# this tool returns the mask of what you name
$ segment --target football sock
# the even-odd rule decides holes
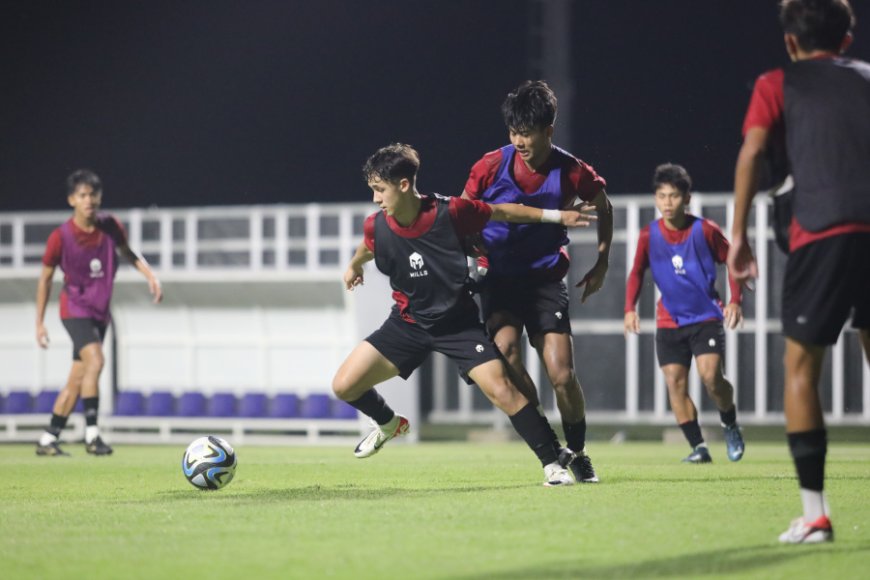
[[[561,449],[561,444],[558,437],[556,433],[553,429],[546,416],[546,412],[544,410],[542,405],[538,405],[536,409],[540,416],[542,422],[546,427],[548,431],[553,442],[557,449]]]
[[[541,461],[541,465],[545,466],[557,461],[558,457],[557,448],[554,444],[551,433],[552,429],[545,426],[546,420],[542,421],[541,416],[530,402],[515,414],[509,417],[514,428]]]
[[[58,440],[61,433],[67,422],[68,417],[61,416],[56,414],[52,414],[50,425],[42,435],[39,441],[39,446],[46,446]]]
[[[562,424],[565,434],[567,446],[574,452],[579,453],[583,451],[585,447],[586,431],[586,421],[585,417],[580,422],[574,423],[567,423],[563,421]]]
[[[736,422],[736,404],[728,411],[720,411],[720,418],[722,425],[728,427],[733,426]]]
[[[826,429],[818,429],[810,431],[791,433],[787,434],[788,441],[791,453],[794,460],[799,482],[801,488],[821,492],[824,486],[824,471],[827,448]]]
[[[379,424],[380,429],[387,434],[394,433],[399,424],[400,418],[398,415],[394,414],[393,418],[384,424]]]
[[[704,442],[698,421],[696,419],[679,424],[679,426],[683,432],[685,437],[693,449]]]
[[[803,507],[803,515],[805,523],[811,523],[826,513],[826,504],[823,492],[804,489],[802,487],[800,494]]]
[[[385,401],[375,389],[371,389],[354,401],[346,401],[352,406],[367,416],[371,417],[374,421],[380,425],[384,425],[390,422],[395,416],[395,412],[387,405]]]
[[[99,397],[83,397],[82,400],[84,408],[84,412],[86,425],[85,438],[85,443],[91,443],[99,434],[97,427],[97,423],[99,403]]]
[[[85,433],[85,442],[89,444],[95,440],[99,435],[99,428],[95,425],[90,426],[86,426]]]

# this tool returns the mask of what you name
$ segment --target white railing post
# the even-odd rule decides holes
[[[275,266],[277,270],[282,271],[287,269],[288,263],[288,222],[289,216],[286,208],[280,206],[275,213]]]
[[[736,330],[726,329],[726,343],[725,348],[726,352],[725,369],[726,375],[734,388],[734,400],[735,408],[739,409],[738,390],[739,392],[738,363],[738,334]],[[733,222],[734,210],[734,204],[733,199],[729,199],[726,205],[726,236],[730,239],[730,234]],[[729,274],[726,266],[725,303],[730,303],[732,297],[730,284],[728,280]]]
[[[317,269],[319,265],[320,210],[318,204],[308,204],[306,207],[306,270],[313,270]]]
[[[257,271],[262,270],[263,260],[262,261],[264,244],[263,241],[263,212],[261,207],[253,207],[249,216],[249,262],[252,269]]]
[[[625,413],[630,420],[636,418],[639,410],[639,389],[640,385],[639,376],[639,336],[633,333],[629,333],[626,340],[625,379]],[[637,246],[640,228],[640,206],[635,202],[630,202],[626,208],[626,246],[625,250],[626,266],[626,277],[630,274]],[[639,316],[639,304],[637,304],[637,311]]]
[[[844,412],[844,407],[845,355],[845,346],[846,336],[842,331],[832,350],[832,367],[831,371],[832,385],[832,399],[831,416],[836,420],[842,420]]]
[[[12,219],[12,265],[16,268],[20,268],[24,266],[24,218],[17,216]]]
[[[755,343],[754,347],[755,357],[755,416],[762,420],[767,413],[768,391],[767,379],[768,361],[767,351],[768,309],[768,239],[767,235],[768,219],[768,202],[764,196],[757,196],[754,205],[756,214],[755,231],[756,258],[759,275],[756,281],[755,295],[756,299],[755,320]]]
[[[185,269],[191,271],[198,268],[197,248],[198,236],[198,215],[193,211],[188,211],[185,216]]]
[[[160,255],[160,262],[159,266],[161,270],[168,271],[173,269],[173,222],[171,214],[165,211],[160,214],[160,235],[159,239]]]

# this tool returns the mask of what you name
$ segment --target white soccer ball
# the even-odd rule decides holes
[[[194,440],[187,448],[182,459],[182,470],[188,481],[197,488],[205,490],[217,490],[225,486],[233,479],[237,466],[237,460],[235,452],[230,444],[224,439],[214,436],[206,436]]]

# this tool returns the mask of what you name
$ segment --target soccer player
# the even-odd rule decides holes
[[[670,403],[677,421],[693,451],[682,461],[689,463],[710,463],[712,459],[700,429],[697,410],[688,392],[688,376],[693,356],[705,388],[719,410],[729,460],[738,462],[744,454],[744,443],[737,422],[733,387],[723,374],[724,345],[725,341],[723,322],[733,329],[742,321],[740,286],[730,276],[731,300],[724,308],[715,287],[717,265],[726,262],[729,245],[717,224],[710,220],[686,213],[691,196],[691,177],[683,166],[664,163],[656,168],[653,179],[656,206],[662,216],[643,228],[640,233],[633,267],[627,280],[624,323],[625,333],[640,333],[639,317],[635,309],[641,290],[645,271],[648,267],[662,295],[656,306],[656,353],[667,385]]]
[[[481,202],[418,193],[415,182],[420,158],[410,145],[394,144],[378,149],[364,164],[363,174],[381,211],[366,218],[363,238],[343,278],[348,291],[363,283],[363,264],[374,259],[376,267],[390,279],[395,305],[385,323],[356,347],[338,369],[332,386],[336,395],[372,419],[376,428],[357,445],[354,454],[361,459],[375,455],[388,440],[408,433],[408,419],[395,413],[373,387],[397,375],[407,378],[433,350],[443,353],[456,363],[465,381],[476,383],[493,403],[510,417],[513,426],[541,461],[547,486],[574,484],[571,474],[558,461],[559,445],[548,422],[513,384],[501,355],[487,336],[468,286],[465,237],[478,233],[488,221],[541,222],[573,226],[587,226],[596,216],[582,212],[592,209],[587,206],[567,211],[537,209],[515,204],[492,205]]]
[[[73,362],[66,385],[56,398],[50,423],[38,442],[36,454],[43,456],[69,456],[59,445],[59,437],[78,398],[82,397],[86,422],[85,443],[87,452],[96,455],[109,455],[114,450],[101,439],[97,423],[99,400],[98,382],[104,361],[102,341],[111,318],[109,309],[118,255],[127,259],[146,277],[155,304],[162,299],[161,285],[145,260],[130,249],[122,226],[112,215],[98,212],[102,198],[102,185],[98,175],[83,168],[74,172],[66,179],[68,202],[73,209],[73,216],[50,234],[42,261],[43,265],[36,291],[36,340],[43,349],[48,347],[49,337],[43,322],[56,267],[60,266],[64,273],[64,285],[60,295],[60,313],[63,324],[73,342]]]
[[[599,480],[585,450],[586,424],[584,395],[575,370],[567,288],[563,280],[569,269],[569,257],[564,247],[568,242],[566,229],[558,224],[525,224],[490,222],[482,232],[486,255],[478,264],[487,271],[480,288],[484,319],[491,336],[510,364],[526,397],[541,410],[534,385],[522,362],[520,341],[524,327],[539,356],[554,390],[568,448],[574,452],[563,455],[579,483],[593,483]],[[507,96],[502,106],[502,113],[509,134],[510,144],[488,153],[473,165],[462,195],[466,199],[480,200],[490,203],[516,203],[553,210],[570,207],[578,198],[594,205],[598,215],[598,259],[576,286],[584,287],[581,302],[602,288],[609,263],[609,253],[613,231],[612,208],[605,191],[605,180],[589,165],[554,145],[552,141],[557,110],[557,98],[544,81],[527,81]]]
[[[778,539],[785,544],[832,542],[833,529],[823,491],[827,441],[818,384],[826,348],[835,343],[851,312],[853,328],[857,328],[865,354],[870,361],[870,159],[870,64],[841,56],[852,42],[853,12],[848,0],[784,0],[779,8],[786,50],[792,62],[788,66],[762,74],[756,82],[743,125],[744,140],[735,169],[735,212],[728,264],[733,275],[742,282],[758,276],[757,265],[747,239],[747,222],[765,153],[774,145],[775,135],[784,135],[786,152],[795,184],[789,250],[783,284],[782,321],[785,343],[784,367],[785,373],[784,400],[787,438],[798,476],[803,512]]]

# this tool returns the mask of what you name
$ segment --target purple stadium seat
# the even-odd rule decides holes
[[[175,399],[170,392],[160,391],[155,391],[150,394],[146,400],[145,407],[145,415],[152,416],[174,416]]]
[[[265,394],[259,393],[248,393],[243,396],[240,402],[239,416],[244,417],[254,417],[259,418],[266,417],[267,405],[267,399]]]
[[[47,413],[52,413],[55,401],[58,395],[59,391],[55,390],[43,390],[36,396],[33,409],[33,412],[42,414]]]
[[[141,392],[133,391],[119,393],[116,400],[115,415],[122,416],[142,416],[144,409],[144,396]]]
[[[33,399],[30,393],[25,391],[11,391],[6,398],[5,412],[9,414],[27,414],[32,412]]]
[[[310,394],[305,399],[302,406],[302,417],[307,418],[328,418],[331,416],[330,407],[330,397],[325,394]]]
[[[295,418],[299,416],[299,400],[297,394],[284,394],[274,395],[271,406],[269,416],[275,418]]]
[[[236,405],[237,401],[235,396],[230,393],[216,393],[211,396],[209,407],[209,415],[215,417],[232,417],[236,415]]]
[[[338,419],[358,419],[358,410],[345,402],[338,399],[332,399],[332,417]]]
[[[84,413],[84,406],[81,397],[79,397],[73,410],[73,412],[80,413]]]
[[[206,409],[206,400],[204,394],[199,392],[188,392],[181,395],[178,401],[177,410],[177,416],[190,417],[204,416]]]

